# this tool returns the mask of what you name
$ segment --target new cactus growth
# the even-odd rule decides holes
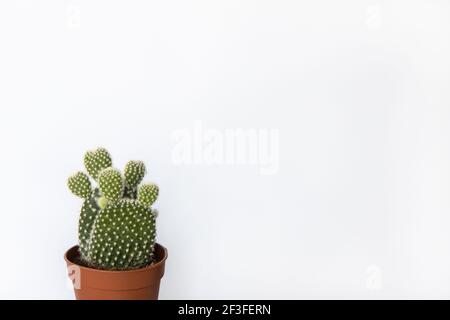
[[[145,166],[143,162],[142,161],[138,161],[130,160],[126,165],[124,171],[125,181],[125,185],[130,188],[133,189],[137,187],[141,182],[143,179],[146,172]]]
[[[125,185],[124,192],[124,196],[130,198],[136,198],[137,194],[137,188],[140,183],[143,179],[146,172],[145,166],[142,161],[138,161],[130,160],[126,165],[124,171]]]
[[[140,202],[147,206],[151,206],[156,200],[158,196],[159,192],[159,189],[157,185],[153,184],[144,184],[139,187],[138,193],[138,197],[137,195],[139,202]]]
[[[72,193],[80,197],[85,199],[89,197],[91,193],[91,183],[88,177],[85,173],[81,172],[77,172],[77,173],[70,177],[69,176],[68,183],[69,188],[72,192]]]
[[[102,148],[98,148],[92,151],[87,151],[84,157],[84,164],[89,175],[95,180],[97,180],[99,174],[102,170],[112,166],[112,161],[111,157],[109,153],[106,149]]]
[[[98,182],[100,190],[107,200],[112,201],[117,201],[122,197],[123,193],[124,183],[120,171],[113,168],[106,168],[100,172],[98,178]]]
[[[157,211],[150,208],[158,197],[159,189],[155,184],[140,184],[146,172],[144,163],[140,161],[129,161],[125,168],[123,177],[120,171],[112,167],[112,161],[107,149],[99,148],[84,155],[84,163],[88,174],[98,183],[98,187],[92,188],[90,179],[85,173],[79,172],[68,178],[68,185],[73,194],[84,199],[79,220],[78,230],[80,257],[85,264],[95,268],[109,270],[126,270],[139,268],[152,263],[155,242],[156,230],[155,222]]]

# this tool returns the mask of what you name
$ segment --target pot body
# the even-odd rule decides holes
[[[78,265],[75,261],[79,258],[79,253],[78,246],[73,247],[67,251],[64,257],[67,264],[68,274],[73,283],[75,294],[77,300],[154,300],[158,299],[160,281],[164,274],[165,262],[167,258],[167,249],[157,243],[155,246],[155,263],[149,266],[140,269],[125,271],[117,271],[99,270]]]

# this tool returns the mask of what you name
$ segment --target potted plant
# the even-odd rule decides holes
[[[78,224],[78,244],[67,251],[64,257],[67,264],[69,275],[74,285],[76,299],[158,299],[160,280],[164,273],[165,261],[167,257],[167,250],[155,242],[157,210],[150,208],[159,195],[159,187],[154,184],[141,184],[146,171],[144,163],[140,161],[130,161],[126,164],[123,175],[120,171],[112,167],[112,161],[109,153],[104,147],[85,153],[84,164],[88,174],[98,185],[94,188],[89,177],[85,172],[78,172],[68,178],[68,186],[72,193],[84,199]]]

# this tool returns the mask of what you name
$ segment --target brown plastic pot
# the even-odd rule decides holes
[[[82,266],[76,263],[79,258],[79,253],[78,246],[74,246],[66,252],[64,257],[67,264],[69,278],[73,281],[75,295],[77,300],[154,300],[158,299],[160,281],[164,274],[165,264],[168,255],[167,249],[156,243],[155,250],[156,262],[149,266],[140,269],[125,271],[116,271],[100,270]]]

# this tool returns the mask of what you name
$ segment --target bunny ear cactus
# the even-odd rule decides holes
[[[122,197],[123,193],[124,184],[121,172],[113,168],[108,168],[101,171],[98,177],[98,182],[100,190],[107,200],[112,201],[117,201]]]
[[[95,150],[87,151],[84,157],[84,164],[89,175],[95,180],[97,180],[99,174],[102,170],[112,166],[112,161],[111,157],[109,153],[106,149],[102,148],[98,148]]]
[[[157,185],[153,184],[144,184],[139,187],[138,194],[138,200],[143,204],[149,207],[155,202],[157,198],[159,193],[159,189]]]
[[[89,198],[90,195],[92,190],[91,189],[91,183],[88,176],[85,173],[81,172],[77,172],[77,173],[70,177],[69,176],[68,182],[68,186],[72,193],[77,196],[82,198],[85,199]]]
[[[98,189],[94,189],[91,193],[89,198],[85,199],[82,206],[80,215],[78,223],[78,233],[79,245],[80,253],[82,260],[86,261],[89,254],[89,246],[91,238],[92,230],[96,218],[100,211],[100,207],[97,200],[100,196],[100,193]]]
[[[136,188],[143,179],[145,175],[146,171],[145,165],[142,161],[138,161],[130,160],[126,165],[124,171],[125,181],[125,185],[130,188]]]
[[[145,176],[146,170],[144,163],[141,161],[130,160],[126,165],[124,171],[125,184],[124,193],[124,197],[135,199],[137,195],[137,188],[138,186]]]
[[[143,184],[139,186],[145,174],[145,167],[142,161],[131,161],[127,163],[123,177],[117,169],[112,168],[112,161],[106,149],[101,148],[87,152],[84,158],[85,166],[92,178],[98,182],[98,188],[92,189],[89,178],[85,173],[79,172],[69,178],[68,183],[69,189],[76,195],[84,199],[79,220],[79,244],[81,259],[89,266],[100,269],[111,270],[127,270],[139,268],[151,264],[153,257],[156,233],[156,219],[157,211],[152,209],[151,206],[157,198],[160,189],[154,184]]]
[[[90,258],[94,265],[103,268],[113,270],[121,270],[134,268],[148,264],[153,255],[153,248],[155,240],[155,219],[151,210],[136,200],[121,199],[102,210],[95,222],[91,239]]]

